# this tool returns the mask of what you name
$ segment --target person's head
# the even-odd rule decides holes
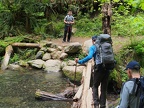
[[[70,9],[68,12],[68,15],[72,15],[72,11]]]
[[[130,61],[127,65],[125,69],[127,74],[129,78],[132,78],[132,75],[140,75],[140,64],[136,61],[132,60],[134,61]]]
[[[92,37],[92,43],[94,44],[96,42],[97,36],[95,35],[93,36]]]

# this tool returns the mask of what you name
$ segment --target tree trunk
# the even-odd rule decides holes
[[[104,3],[104,5],[102,7],[102,15],[103,13],[102,22],[102,29],[104,34],[108,34],[111,35],[111,16],[112,14],[111,3]]]

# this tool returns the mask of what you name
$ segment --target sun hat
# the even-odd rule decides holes
[[[125,70],[130,69],[134,69],[139,70],[140,69],[140,65],[137,61],[133,60],[134,61],[130,61],[127,65],[125,69]]]

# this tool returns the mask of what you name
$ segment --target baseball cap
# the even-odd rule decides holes
[[[95,34],[93,37],[92,35],[92,40],[96,40],[97,38],[97,36]]]
[[[126,71],[129,67],[129,69],[134,69],[139,70],[140,68],[140,64],[136,61],[132,60],[134,61],[130,61],[127,65],[125,69]]]

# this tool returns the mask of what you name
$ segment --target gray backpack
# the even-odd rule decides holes
[[[95,46],[96,44],[96,59],[100,61],[103,65],[104,66],[106,66],[104,67],[111,70],[114,69],[115,65],[114,52],[113,54],[112,41],[111,36],[108,34],[100,34],[97,38],[96,42]]]

